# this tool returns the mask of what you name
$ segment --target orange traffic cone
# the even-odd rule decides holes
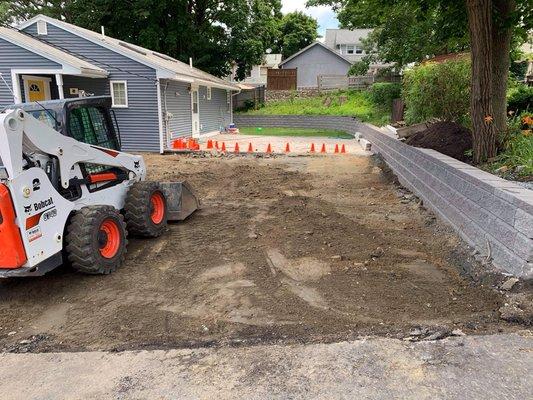
[[[239,153],[239,150],[240,152],[238,141],[236,144],[235,142],[235,147],[234,151],[235,153]]]
[[[222,152],[226,152],[226,149],[225,142],[222,142],[221,152],[222,150]]]
[[[324,143],[321,148],[321,152],[320,150],[321,153],[326,153],[326,147]]]
[[[218,150],[219,150],[219,146],[218,141],[215,141],[215,149]]]
[[[334,153],[337,154],[339,153],[339,147],[337,143],[335,146],[335,148]]]
[[[208,140],[207,145],[207,149],[213,149],[213,142],[212,140]]]
[[[248,153],[253,153],[253,147],[251,142],[250,141],[248,148]]]
[[[344,144],[343,143],[341,150],[341,154],[345,154],[346,153],[346,149]]]
[[[285,148],[285,152],[288,153],[290,152],[290,147],[289,143],[287,143]]]
[[[314,143],[312,143],[310,151],[311,153],[315,153],[316,152]]]
[[[270,143],[269,143],[267,148],[266,153],[272,153],[272,148]]]

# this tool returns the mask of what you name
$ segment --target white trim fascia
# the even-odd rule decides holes
[[[225,89],[227,90],[236,91],[240,90],[239,88],[234,85],[229,84],[227,85],[206,80],[205,80],[194,78],[194,82],[202,86],[209,86],[213,88]]]
[[[94,43],[118,54],[120,54],[139,63],[147,66],[156,70],[160,70],[167,71],[175,76],[175,72],[166,69],[154,63],[151,63],[126,51],[123,51],[105,42],[101,41],[70,28],[70,27],[62,25],[60,20],[59,24],[52,18],[42,15],[37,15],[29,20],[18,25],[18,29],[22,30],[26,28],[40,20],[44,20],[54,26],[65,31]]]
[[[62,69],[49,69],[27,68],[20,68],[22,69],[13,68],[11,70],[11,74],[13,90],[14,94],[15,94],[14,101],[15,104],[22,102],[22,92],[23,88],[20,85],[18,78],[19,75],[26,75],[39,74],[54,75],[62,73]]]
[[[18,74],[12,68],[11,73],[11,81],[13,89],[14,99],[14,104],[16,104],[21,103],[22,99],[22,94],[20,84],[18,77]]]
[[[163,154],[165,150],[164,141],[164,137],[163,114],[162,108],[161,91],[161,86],[160,79],[157,79],[156,85],[157,95],[158,120],[159,135],[160,149],[160,154]]]

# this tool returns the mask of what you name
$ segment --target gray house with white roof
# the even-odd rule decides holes
[[[363,42],[373,30],[371,29],[357,29],[353,30],[343,29],[327,29],[324,43],[319,42],[315,42],[284,60],[279,65],[280,69],[297,69],[297,86],[299,89],[314,88],[318,87],[318,80],[320,76],[347,76],[352,65],[357,62],[362,61],[366,54],[363,46]],[[379,69],[391,66],[382,63],[370,64],[369,73],[376,73]]]
[[[127,151],[164,151],[170,148],[173,138],[190,136],[197,137],[213,135],[225,129],[232,121],[232,95],[239,90],[237,86],[165,55],[39,14],[15,29],[0,28],[0,109],[13,103],[96,95],[110,95],[121,132],[123,148]]]
[[[365,52],[363,46],[363,42],[373,30],[371,29],[356,29],[352,30],[346,29],[327,29],[325,37],[325,45],[334,50],[347,59],[352,62],[361,61],[365,55]]]

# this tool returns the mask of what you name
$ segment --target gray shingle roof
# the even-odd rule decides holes
[[[362,39],[367,37],[374,29],[357,29],[353,30],[345,29],[327,29],[326,31],[325,44],[329,47],[334,49],[336,45],[351,44],[360,44]]]
[[[30,36],[10,28],[0,27],[0,38],[44,57],[64,66],[67,65],[72,68],[78,69],[81,75],[90,75],[107,76],[109,72],[86,61],[58,49]]]
[[[204,85],[210,83],[236,90],[240,90],[237,86],[229,82],[214,76],[197,68],[192,68],[187,64],[173,58],[142,47],[119,40],[81,27],[42,15],[38,15],[20,25],[21,29],[34,23],[39,20],[43,20],[49,23],[86,38],[94,42],[101,43],[107,47],[140,62],[148,65],[156,69],[162,69],[175,74],[178,80],[182,77],[189,78],[194,81],[200,80]]]

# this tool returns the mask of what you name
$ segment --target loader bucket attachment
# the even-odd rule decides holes
[[[187,182],[162,182],[161,185],[165,195],[167,203],[167,212],[169,221],[180,221],[184,220],[198,209],[200,205],[198,198],[190,186]]]

